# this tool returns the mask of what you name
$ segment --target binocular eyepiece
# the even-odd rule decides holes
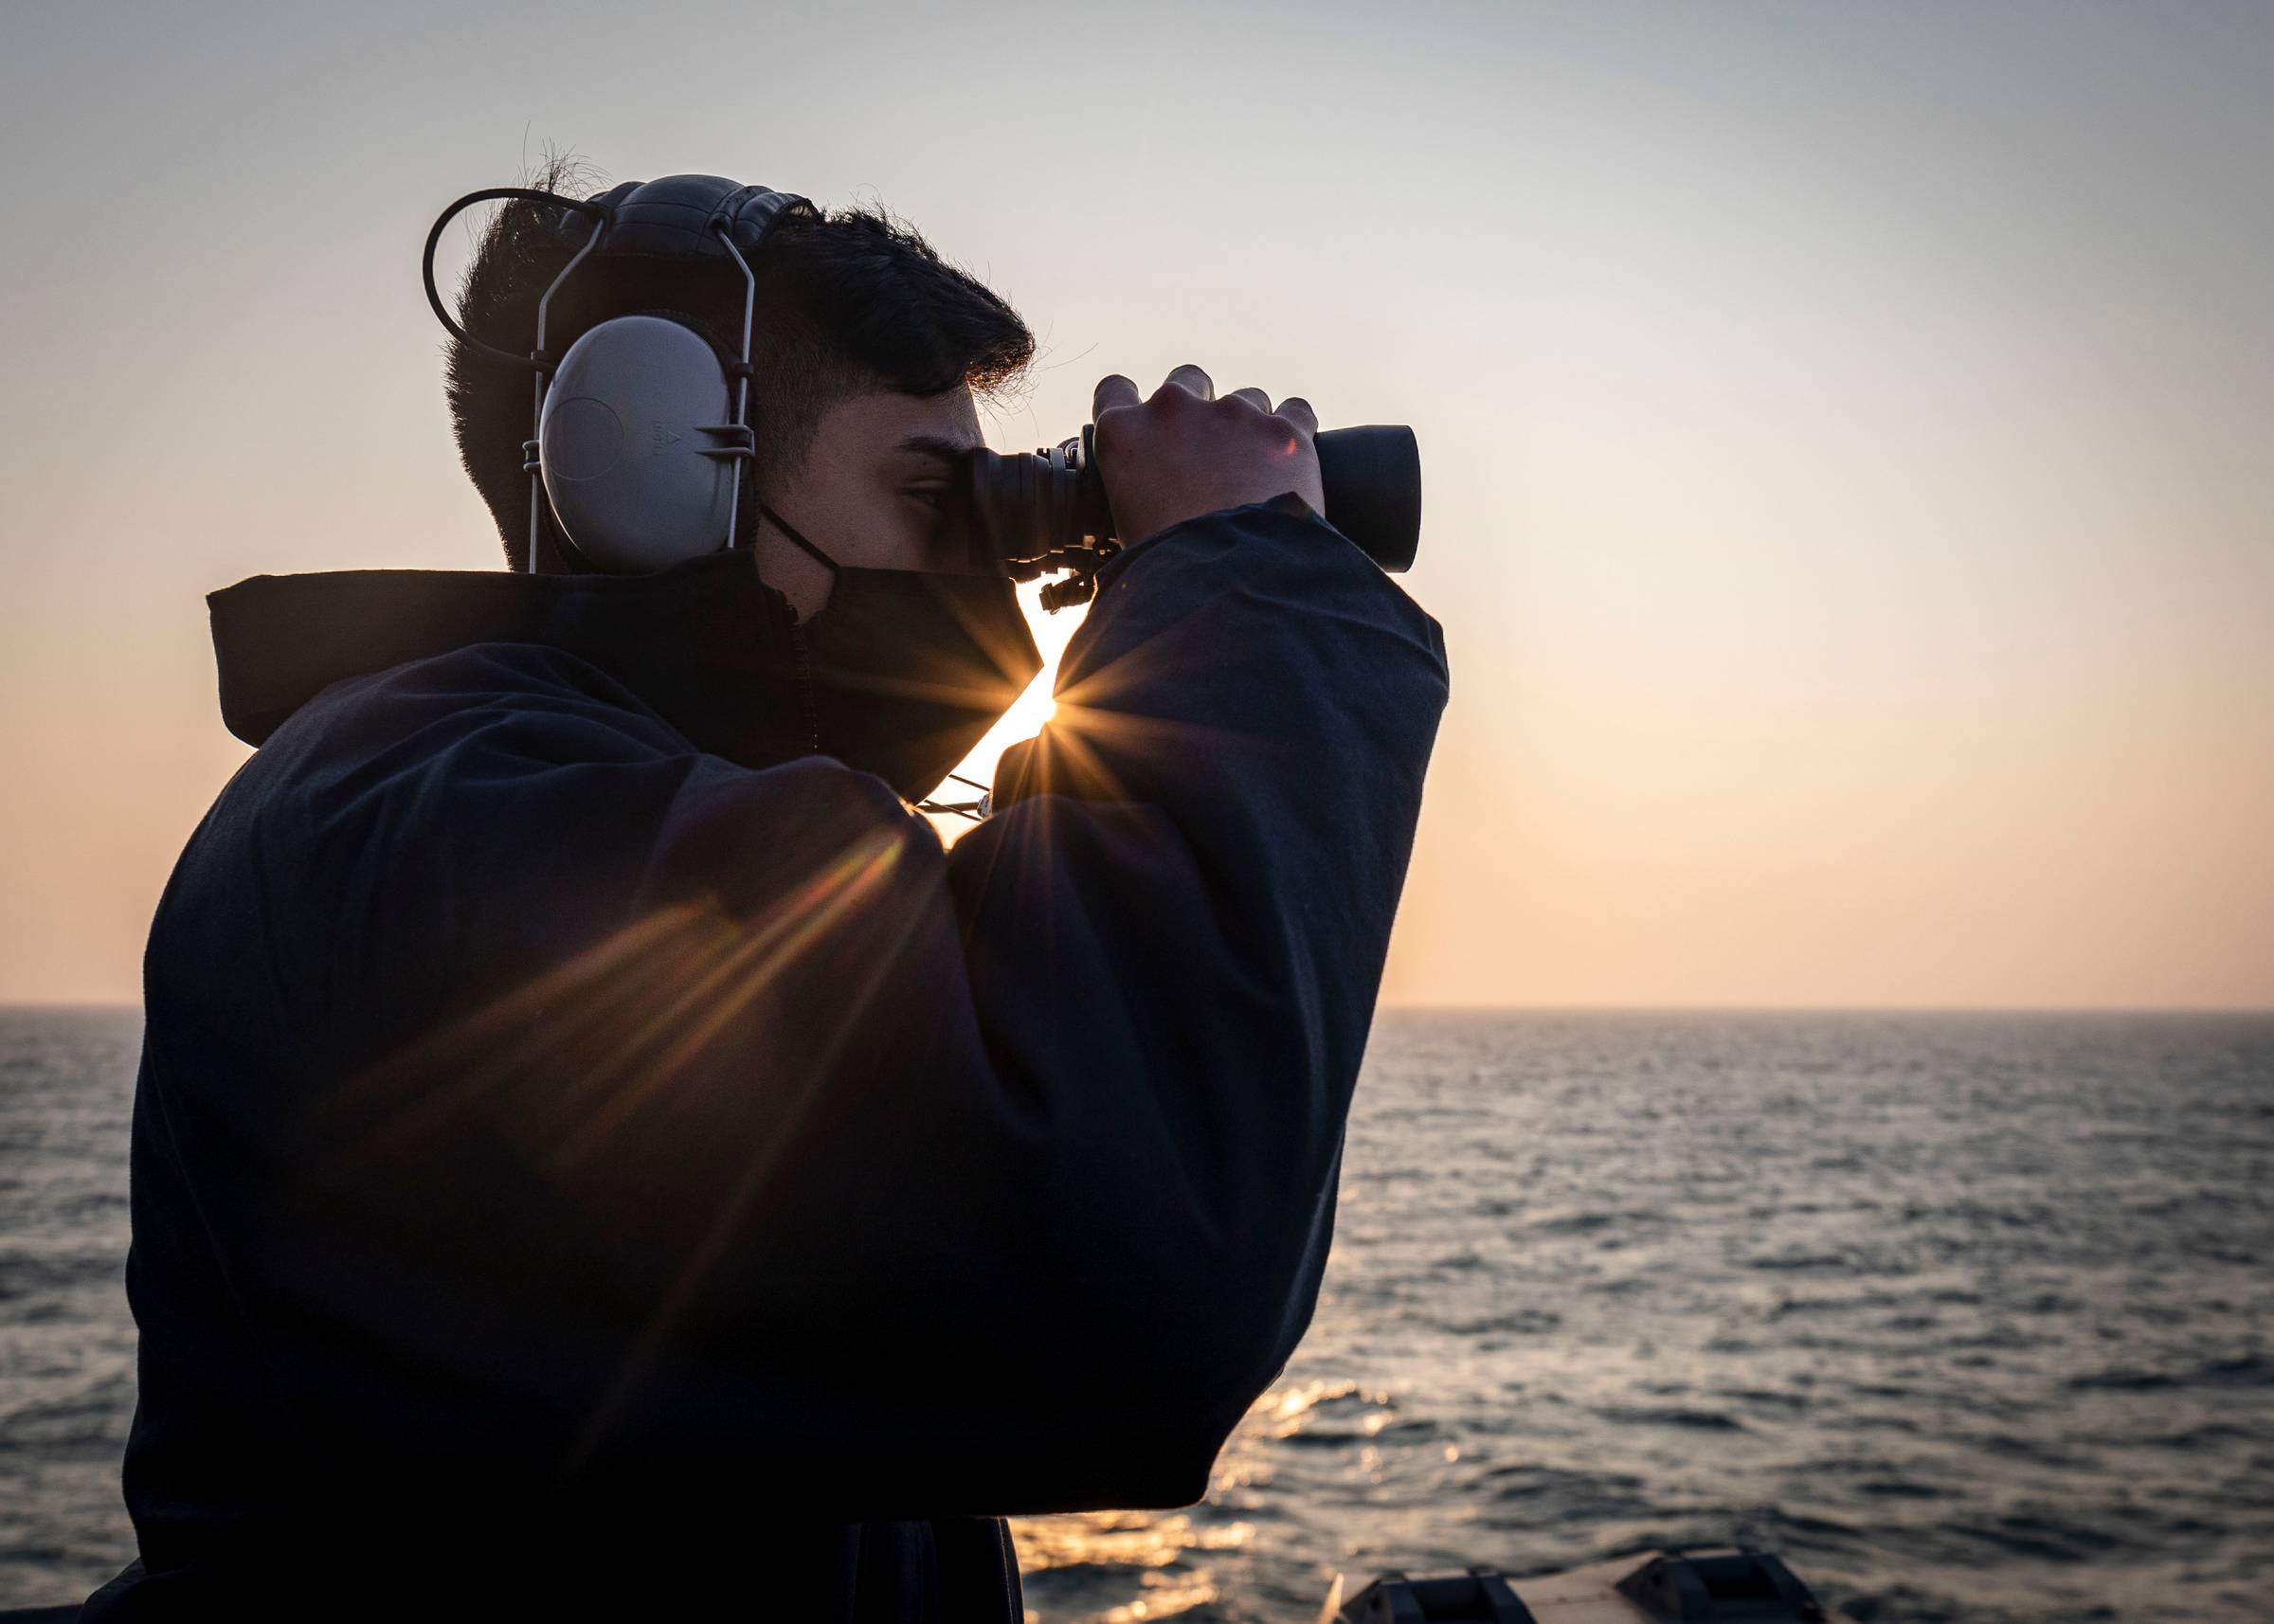
[[[1028,454],[1002,455],[980,448],[966,459],[957,506],[968,538],[970,568],[1023,581],[1055,571],[1073,570],[1073,577],[1043,588],[1046,609],[1087,601],[1092,592],[1090,577],[1122,544],[1094,460],[1093,424],[1061,444]],[[1313,441],[1321,467],[1326,520],[1387,571],[1409,569],[1417,551],[1421,496],[1417,441],[1409,426],[1365,425],[1319,432]]]

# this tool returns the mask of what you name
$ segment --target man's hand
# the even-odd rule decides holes
[[[1275,410],[1262,389],[1242,388],[1218,401],[1209,376],[1195,365],[1178,367],[1148,400],[1141,401],[1136,384],[1122,374],[1108,376],[1096,386],[1092,412],[1097,462],[1120,537],[1128,546],[1190,518],[1294,492],[1322,514],[1326,504],[1313,438],[1318,430],[1315,415],[1308,402],[1293,396],[1281,401]]]

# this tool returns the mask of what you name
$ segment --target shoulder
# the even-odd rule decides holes
[[[442,749],[478,737],[578,755],[600,748],[607,754],[692,754],[694,747],[633,692],[589,660],[559,648],[532,643],[487,641],[333,684],[282,725],[262,753],[339,755],[415,742],[422,749]]]
[[[471,865],[543,869],[600,859],[604,851],[624,858],[695,836],[726,836],[742,846],[805,821],[835,829],[923,828],[881,781],[820,756],[755,769],[706,752],[613,676],[577,655],[546,644],[475,644],[332,685],[278,729],[214,808],[225,821],[263,821],[269,843],[316,857],[342,849],[418,853],[423,860],[456,851]]]
[[[185,862],[276,869],[291,886],[349,862],[391,862],[408,852],[432,864],[457,854],[470,866],[531,860],[548,839],[588,851],[593,839],[631,839],[641,822],[659,817],[705,758],[681,734],[597,666],[565,651],[535,644],[484,643],[333,683],[282,723],[224,789],[185,855]]]
[[[478,643],[333,683],[278,726],[224,793],[223,803],[330,817],[384,803],[498,791],[530,775],[580,765],[646,767],[694,757],[695,747],[628,689],[592,663],[566,651],[535,643]]]

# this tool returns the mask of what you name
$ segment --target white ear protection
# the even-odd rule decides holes
[[[537,568],[541,496],[576,558],[597,569],[626,573],[649,571],[725,549],[735,537],[744,468],[755,455],[748,407],[756,280],[749,265],[774,222],[786,212],[814,212],[803,197],[702,174],[623,184],[584,202],[524,189],[490,189],[460,198],[434,223],[422,269],[429,304],[454,337],[480,352],[534,372],[534,435],[523,443],[524,470],[531,475],[529,569]],[[448,221],[474,202],[517,199],[555,208],[546,228],[577,250],[546,290],[536,308],[535,348],[524,356],[466,334],[442,302],[432,275],[436,246]],[[592,328],[557,359],[545,347],[550,298],[586,260],[597,252],[604,258],[642,258],[714,267],[725,260],[740,272],[745,292],[739,352],[730,359],[687,323],[659,315],[622,316]]]
[[[563,355],[540,408],[536,457],[544,491],[561,531],[582,560],[605,572],[645,572],[719,550],[731,543],[742,462],[750,456],[751,430],[737,422],[724,369],[709,341],[683,323],[658,315],[617,316],[589,330]]]

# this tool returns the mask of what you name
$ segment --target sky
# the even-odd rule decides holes
[[[1154,384],[1178,362],[1315,403],[1324,423],[1409,422],[1420,437],[1427,492],[1420,564],[1402,583],[1444,624],[1453,679],[1383,997],[1406,1004],[2257,1008],[2274,1005],[2274,6],[1743,4],[1015,6],[10,4],[0,7],[0,132],[10,153],[0,283],[0,1001],[134,1001],[143,935],[172,859],[245,750],[219,724],[203,593],[252,574],[377,567],[496,568],[495,530],[455,460],[417,254],[442,206],[566,149],[611,181],[696,171],[898,211],[1022,310],[1044,348],[1031,389],[987,426],[999,448],[1027,449],[1074,432],[1103,372]]]

